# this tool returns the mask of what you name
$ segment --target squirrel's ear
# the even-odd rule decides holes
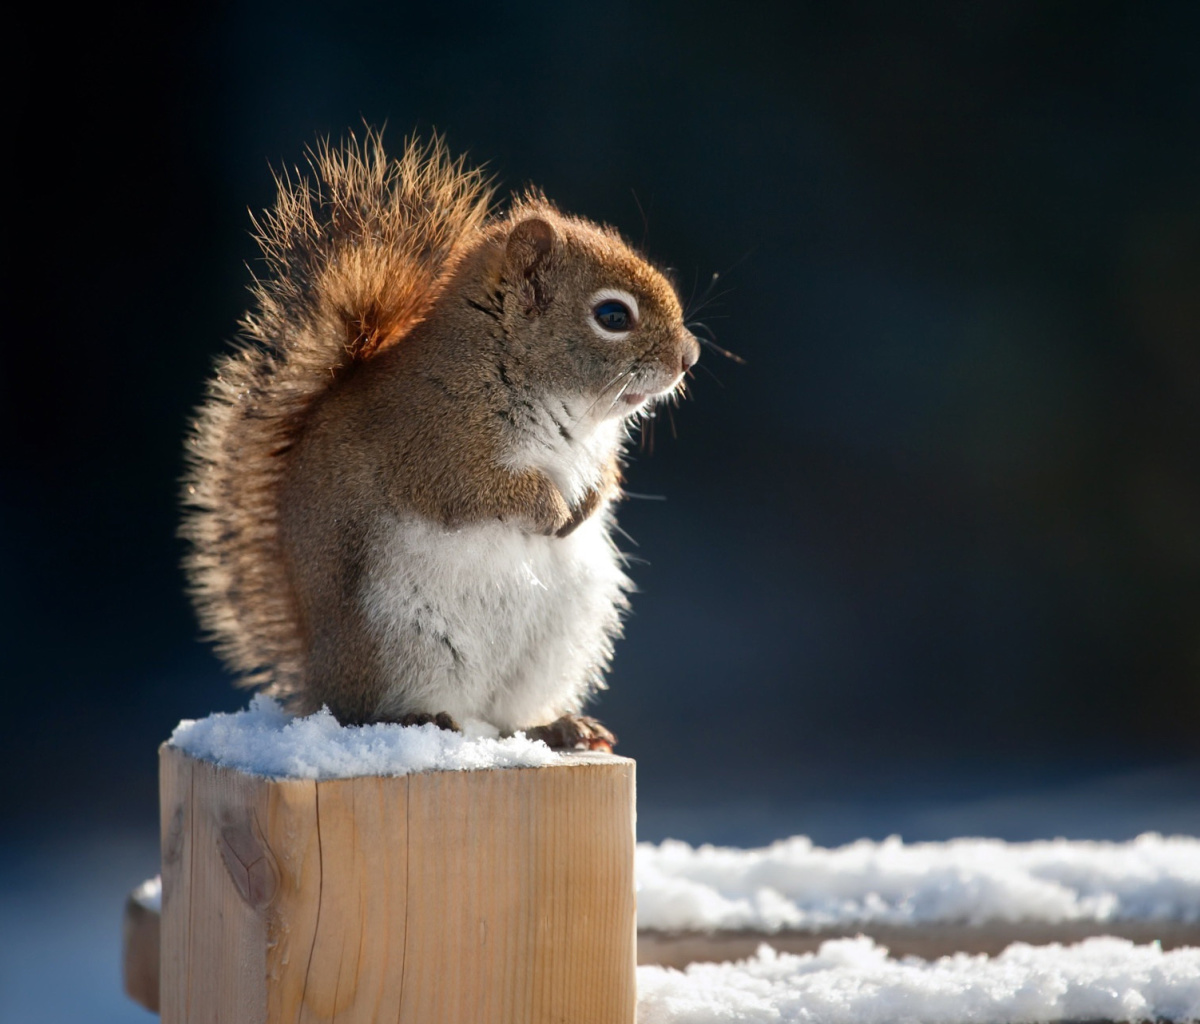
[[[507,240],[505,259],[521,298],[522,306],[527,314],[543,313],[552,299],[548,285],[548,271],[559,245],[558,234],[550,223],[538,217],[531,217],[517,223],[512,229]]]

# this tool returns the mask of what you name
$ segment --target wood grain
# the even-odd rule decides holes
[[[163,869],[161,1012],[166,1022],[368,1022],[632,1024],[635,1009],[634,768],[632,760],[601,754],[575,754],[547,767],[314,781],[264,779],[192,759],[166,745],[160,751]]]

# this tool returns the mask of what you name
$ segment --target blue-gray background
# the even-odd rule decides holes
[[[1192,3],[1045,2],[720,4],[696,1],[647,5],[216,4],[129,16],[98,8],[63,25],[37,13],[12,31],[10,57],[28,64],[11,85],[4,361],[0,579],[5,637],[0,752],[6,786],[0,848],[0,1016],[11,1020],[140,1019],[115,990],[116,928],[123,891],[154,871],[155,747],[177,720],[244,704],[197,634],[181,585],[175,505],[184,427],[212,361],[234,330],[254,254],[246,213],[271,201],[270,168],[297,162],[314,138],[387,121],[390,140],[435,127],[511,189],[535,181],[565,208],[613,223],[679,276],[684,297],[744,367],[707,352],[691,402],[657,424],[653,448],[631,466],[629,488],[667,500],[628,502],[620,523],[637,542],[635,609],[598,711],[639,761],[641,835],[752,844],[803,830],[824,844],[899,831],[911,840],[971,834],[1124,838],[1144,829],[1200,833],[1200,8]]]

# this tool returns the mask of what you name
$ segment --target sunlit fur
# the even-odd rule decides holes
[[[488,217],[490,192],[481,174],[450,158],[441,140],[407,147],[399,160],[388,160],[378,133],[369,132],[361,144],[352,136],[339,148],[324,144],[308,155],[315,182],[296,171],[278,176],[276,205],[254,223],[267,271],[251,287],[255,309],[243,318],[236,350],[220,360],[188,440],[184,500],[188,510],[180,533],[192,543],[185,565],[202,626],[245,685],[265,685],[274,693],[290,693],[301,685],[304,652],[290,586],[279,547],[277,492],[287,453],[307,411],[343,369],[398,340],[436,299],[439,281],[457,252],[479,235]]]

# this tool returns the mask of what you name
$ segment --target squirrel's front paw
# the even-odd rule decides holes
[[[525,730],[528,737],[534,740],[542,740],[554,749],[581,749],[601,751],[611,753],[613,747],[617,742],[615,735],[596,719],[590,716],[566,715],[551,723]]]
[[[601,501],[600,493],[594,489],[590,489],[576,508],[572,511],[570,519],[555,532],[555,536],[562,538],[567,536],[572,532],[596,511]]]
[[[571,529],[572,511],[556,488],[536,508],[532,517],[532,532],[539,533],[544,536],[562,536],[561,531]]]

